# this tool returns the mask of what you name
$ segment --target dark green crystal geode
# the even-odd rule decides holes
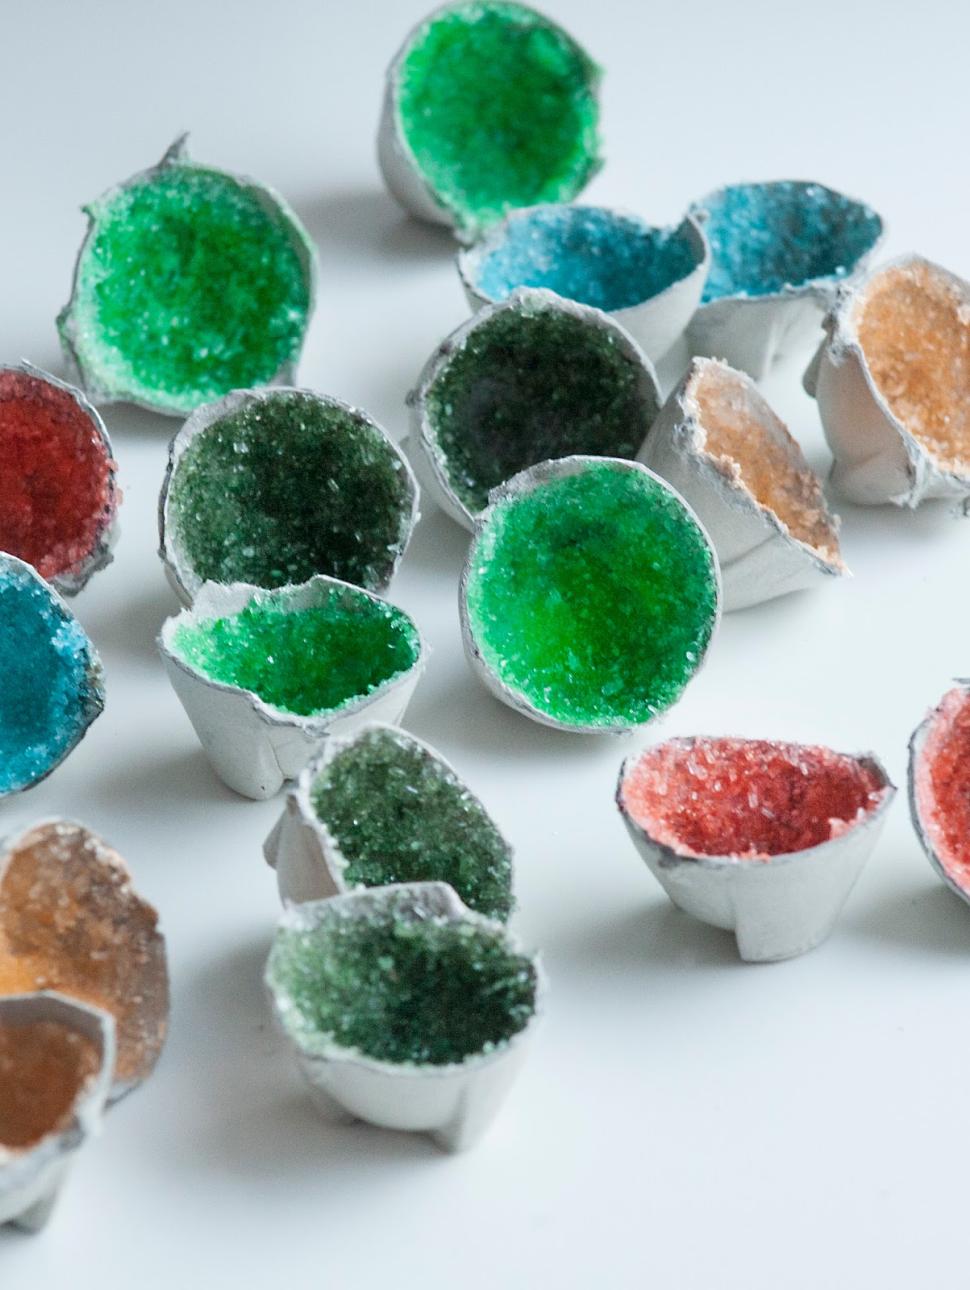
[[[465,608],[472,638],[489,670],[537,711],[562,724],[593,728],[623,728],[648,721],[675,702],[699,665],[716,623],[718,597],[715,558],[703,531],[677,495],[643,470],[591,461],[577,474],[551,479],[522,495],[499,502],[492,510],[469,555]]]
[[[268,588],[303,582],[315,574],[326,574],[376,591],[387,584],[410,534],[414,496],[412,480],[401,458],[379,428],[360,413],[308,392],[274,391],[255,397],[195,434],[175,462],[168,488],[166,524],[169,549],[201,581],[244,582]]]
[[[181,623],[172,635],[171,649],[177,657],[208,679],[254,692],[266,703],[295,715],[314,716],[336,710],[371,693],[391,679],[409,670],[420,657],[420,637],[411,619],[399,609],[348,588],[328,587],[321,593],[320,602],[306,609],[289,608],[270,592],[257,595],[241,612],[227,617]]]
[[[378,728],[365,731],[333,757],[310,787],[311,806],[337,845],[345,861],[344,878],[349,886],[378,886],[392,883],[426,881],[446,881],[471,909],[488,916],[506,919],[511,911],[511,851],[478,800],[446,765],[403,731]]]
[[[398,70],[397,105],[399,126],[426,183],[463,229],[477,230],[515,207],[573,199],[599,167],[597,67],[563,30],[527,6],[491,0],[472,0],[450,6],[424,22],[412,39]]]
[[[192,164],[177,147],[155,168],[112,190],[86,209],[92,223],[79,257],[72,299],[58,321],[63,341],[79,367],[84,385],[98,398],[131,400],[162,411],[184,413],[233,389],[269,383],[292,366],[299,354],[311,307],[310,242],[295,218],[274,195],[232,175]]]
[[[325,1055],[335,1044],[377,1060],[401,1064],[444,1065],[493,1050],[525,1027],[535,1011],[537,980],[533,961],[512,951],[500,935],[478,925],[423,913],[420,917],[395,907],[352,916],[336,912],[311,930],[282,929],[277,935],[269,961],[268,979],[288,1031],[305,1052]]]
[[[643,368],[619,340],[615,332],[544,302],[524,300],[502,305],[481,320],[449,356],[426,391],[424,410],[440,463],[455,494],[473,516],[485,508],[490,490],[525,468],[547,459],[578,454],[632,458],[637,454],[658,411],[654,396],[645,397]]]

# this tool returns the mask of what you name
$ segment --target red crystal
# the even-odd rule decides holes
[[[915,771],[916,802],[920,821],[936,856],[947,875],[962,889],[970,892],[970,692],[962,686],[948,691],[930,719],[930,724]]]
[[[682,855],[710,855],[759,860],[814,847],[844,833],[878,805],[886,789],[873,764],[818,746],[728,738],[674,739],[647,750],[625,773],[620,791],[621,802],[630,818],[644,829],[651,838]]]
[[[97,546],[98,540],[110,522],[116,506],[115,465],[97,424],[68,391],[28,372],[10,369],[0,371],[0,549],[29,562],[47,579],[76,570]]]

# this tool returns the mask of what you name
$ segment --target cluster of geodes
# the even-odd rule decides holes
[[[443,1066],[493,1052],[525,1027],[535,1011],[537,981],[534,962],[510,949],[504,937],[488,924],[415,912],[392,902],[356,911],[336,910],[312,931],[280,928],[267,971],[286,1030],[304,1052],[324,1057],[341,1050],[382,1062],[419,1066]]]
[[[406,882],[440,881],[448,883],[469,908],[492,918],[506,919],[512,908],[512,851],[487,813],[450,767],[429,748],[400,729],[373,726],[351,740],[323,765],[308,787],[312,810],[336,850],[343,885],[348,889]]]

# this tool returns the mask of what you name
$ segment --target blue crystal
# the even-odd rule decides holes
[[[11,556],[0,555],[0,738],[0,797],[27,788],[43,778],[71,751],[103,707],[100,662],[88,637],[65,605],[30,566]]]
[[[722,189],[690,208],[701,221],[712,248],[712,264],[701,303],[732,296],[751,297],[774,293],[786,286],[797,287],[814,280],[841,279],[852,273],[862,257],[874,248],[882,232],[882,220],[871,208],[821,185],[796,181],[781,181],[768,183],[740,184]]]
[[[550,204],[511,218],[504,227],[497,245],[481,259],[476,285],[481,293],[496,301],[507,298],[517,287],[547,288],[560,296],[609,311],[630,307],[655,296],[689,274],[699,262],[698,252],[683,225],[676,229],[652,227],[635,218],[601,208]]]

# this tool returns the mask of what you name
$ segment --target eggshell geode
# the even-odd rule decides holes
[[[798,445],[749,377],[714,359],[695,359],[654,423],[638,459],[670,483],[687,500],[711,536],[720,563],[726,611],[744,608],[848,573],[839,552],[838,521],[829,511],[820,484]]]
[[[920,256],[908,255],[886,263],[842,291],[825,322],[826,336],[805,376],[805,389],[816,399],[827,439],[834,455],[833,484],[846,499],[861,504],[892,503],[913,508],[929,498],[970,498],[970,284]]]
[[[927,859],[949,888],[970,905],[970,832],[966,826],[970,817],[967,805],[970,800],[970,682],[961,679],[948,691],[915,731],[911,739],[908,776],[910,810],[914,826]]]

